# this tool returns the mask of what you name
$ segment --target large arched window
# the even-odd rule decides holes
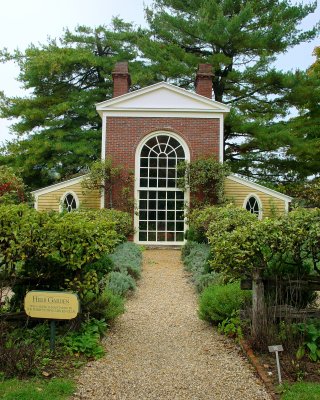
[[[185,200],[185,193],[177,187],[177,166],[179,162],[189,159],[189,152],[187,146],[177,135],[162,132],[150,136],[142,143],[137,154],[139,158],[138,171],[138,189],[139,209],[138,238],[139,242],[152,242],[156,243],[161,242],[184,242],[184,237],[185,223],[184,218]]]
[[[161,188],[176,188],[177,186],[176,182],[177,178],[177,165],[179,161],[185,161],[185,153],[181,144],[174,138],[168,135],[159,135],[151,138],[145,143],[141,151],[140,164],[140,187]]]
[[[258,220],[262,218],[262,206],[261,202],[259,198],[256,194],[249,194],[245,200],[244,203],[244,208],[248,211],[257,216]]]
[[[73,192],[67,192],[62,196],[61,203],[61,209],[70,212],[77,209],[79,206],[79,201],[77,195]]]

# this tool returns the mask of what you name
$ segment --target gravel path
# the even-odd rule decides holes
[[[143,276],[140,281],[138,290],[127,303],[127,312],[117,320],[105,341],[107,356],[89,364],[82,371],[78,379],[78,389],[73,399],[162,400],[202,400],[206,399],[223,400],[259,400],[270,399],[263,386],[248,363],[231,342],[220,336],[206,323],[197,318],[197,297],[187,279],[180,262],[180,250],[146,250],[144,254]]]

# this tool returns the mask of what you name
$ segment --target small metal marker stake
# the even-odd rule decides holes
[[[279,357],[278,353],[284,350],[282,345],[274,345],[272,346],[268,346],[268,349],[270,353],[275,352],[276,356],[277,369],[278,373],[279,384],[281,384],[282,383],[280,367]]]

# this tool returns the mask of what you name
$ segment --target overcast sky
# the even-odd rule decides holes
[[[56,0],[52,1],[42,0],[1,0],[0,29],[0,48],[7,47],[10,51],[18,47],[21,51],[31,43],[45,43],[48,36],[52,37],[60,37],[65,27],[72,29],[78,25],[85,25],[93,27],[99,25],[108,24],[113,16],[119,16],[126,21],[133,22],[139,25],[144,24],[144,5],[152,4],[152,0]],[[320,44],[319,39],[312,42],[303,44],[292,50],[278,59],[277,66],[285,70],[300,68],[305,70],[314,60],[312,54],[313,48]],[[24,95],[15,79],[18,74],[18,69],[13,63],[4,65],[0,63],[0,91],[4,91],[8,96]],[[303,24],[303,28],[308,29],[320,20],[320,7],[319,3],[316,12],[306,18]],[[10,122],[0,119],[0,142],[10,138],[8,126]]]

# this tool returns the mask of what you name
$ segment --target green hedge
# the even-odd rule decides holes
[[[230,232],[238,226],[248,225],[246,224],[256,221],[256,216],[243,209],[232,204],[224,206],[211,206],[200,209],[197,209],[190,213],[188,218],[190,227],[188,234],[188,240],[193,240],[199,242],[203,242],[208,243],[208,239],[214,231],[218,234],[222,232]]]
[[[101,258],[101,254],[109,254],[123,241],[130,230],[131,219],[128,214],[117,211],[86,211],[68,213],[40,212],[23,205],[2,206],[0,208],[0,278],[7,286],[12,286],[15,293],[12,303],[12,309],[21,309],[25,291],[34,289],[41,290],[55,290],[68,289],[77,292],[86,304],[85,297],[92,298],[97,291],[98,274],[91,265]]]
[[[235,223],[235,217],[227,217],[220,223],[210,223],[207,233],[211,249],[211,258],[209,262],[214,270],[231,275],[236,278],[248,275],[256,268],[263,270],[265,275],[292,277],[296,279],[305,275],[320,272],[320,209],[308,210],[301,209],[293,211],[276,219],[252,220],[239,218]]]

